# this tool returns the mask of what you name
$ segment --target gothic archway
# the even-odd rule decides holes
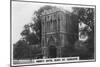
[[[57,54],[56,42],[55,41],[53,37],[51,36],[49,39],[48,44],[48,48],[49,52],[47,53],[49,53],[49,57],[52,58],[56,58]]]
[[[48,40],[48,46],[52,45],[56,45],[56,42],[53,36],[51,36]]]

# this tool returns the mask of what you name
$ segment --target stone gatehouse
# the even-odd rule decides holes
[[[46,10],[45,9],[43,13],[42,11],[41,19],[41,23],[42,31],[41,36],[42,34],[41,40],[42,50],[42,54],[46,57],[50,58],[61,57],[62,55],[62,48],[66,45],[68,45],[68,38],[67,40],[68,33],[70,29],[70,24],[71,22],[70,17],[70,13],[69,12],[65,12],[65,11],[58,8],[51,8],[53,9]]]

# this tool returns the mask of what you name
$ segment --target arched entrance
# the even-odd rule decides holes
[[[56,42],[55,41],[53,36],[52,35],[49,39],[48,44],[48,57],[52,58],[56,58],[57,54]]]
[[[50,47],[49,45],[49,57],[52,58],[56,58],[57,54],[57,48],[56,47],[51,45]]]

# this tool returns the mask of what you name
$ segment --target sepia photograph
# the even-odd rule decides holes
[[[96,24],[96,16],[95,18],[96,10],[96,6],[94,5],[86,5],[59,3],[40,2],[32,1],[24,1],[12,0],[11,3],[11,44],[11,66],[30,65],[50,64],[51,64],[76,62],[95,61],[96,59],[96,42],[95,44],[96,38],[96,32],[95,28]]]

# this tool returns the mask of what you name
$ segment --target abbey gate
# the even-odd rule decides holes
[[[67,35],[69,31],[70,27],[71,19],[70,21],[70,16],[69,12],[66,12],[66,14],[63,10],[56,8],[51,8],[53,9],[46,10],[45,9],[43,13],[42,11],[41,18],[41,24],[42,28],[42,32],[41,36],[42,34],[41,40],[42,50],[42,54],[46,57],[50,58],[61,57],[62,55],[62,48],[66,45],[68,45],[68,41],[67,36],[69,35]]]

